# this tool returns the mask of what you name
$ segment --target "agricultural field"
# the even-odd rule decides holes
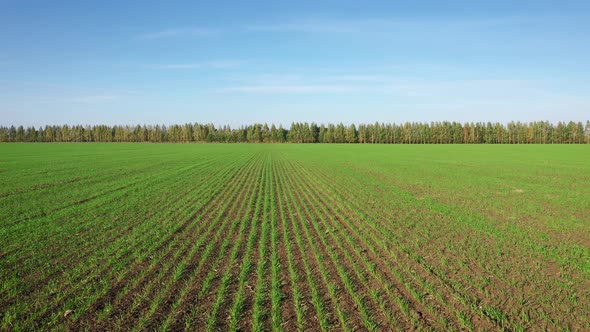
[[[590,145],[353,145],[275,144],[113,144],[88,143],[40,144],[0,144],[0,330],[221,330],[290,331],[341,330],[345,331],[468,330],[590,330]]]

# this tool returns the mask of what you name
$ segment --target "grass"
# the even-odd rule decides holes
[[[110,330],[117,329],[140,330],[408,330],[525,330],[536,327],[552,330],[590,330],[590,278],[590,146],[561,145],[414,145],[84,144],[0,144],[0,330]]]

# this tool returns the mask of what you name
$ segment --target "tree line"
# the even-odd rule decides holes
[[[289,129],[278,126],[258,123],[237,128],[210,124],[156,125],[96,125],[92,126],[72,125],[30,127],[0,126],[0,142],[192,142],[257,143],[352,143],[391,144],[590,144],[590,122],[559,122],[555,124],[546,121],[498,123],[470,122],[466,123],[443,121],[430,123],[408,122],[402,124],[388,123],[361,124],[357,125],[304,123],[298,122],[292,123]]]

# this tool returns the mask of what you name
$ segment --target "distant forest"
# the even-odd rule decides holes
[[[338,124],[292,123],[289,129],[258,123],[237,128],[200,123],[167,126],[161,125],[117,125],[113,126],[101,125],[88,126],[74,125],[35,127],[12,126],[8,127],[0,126],[0,142],[176,142],[180,143],[191,142],[253,143],[361,143],[384,144],[590,144],[590,122],[560,122],[556,124],[541,121],[525,123],[519,122],[512,122],[505,124],[487,122],[465,123],[443,121],[428,123],[407,122],[403,124],[385,123],[350,125]]]

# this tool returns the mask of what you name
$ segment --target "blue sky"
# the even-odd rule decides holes
[[[360,123],[451,120],[456,121],[584,121],[590,118],[590,2],[544,1],[385,1],[381,2],[311,1],[189,1],[46,1],[0,0],[0,125],[91,124],[166,124],[190,122],[238,125],[261,122],[289,125],[292,121]]]

